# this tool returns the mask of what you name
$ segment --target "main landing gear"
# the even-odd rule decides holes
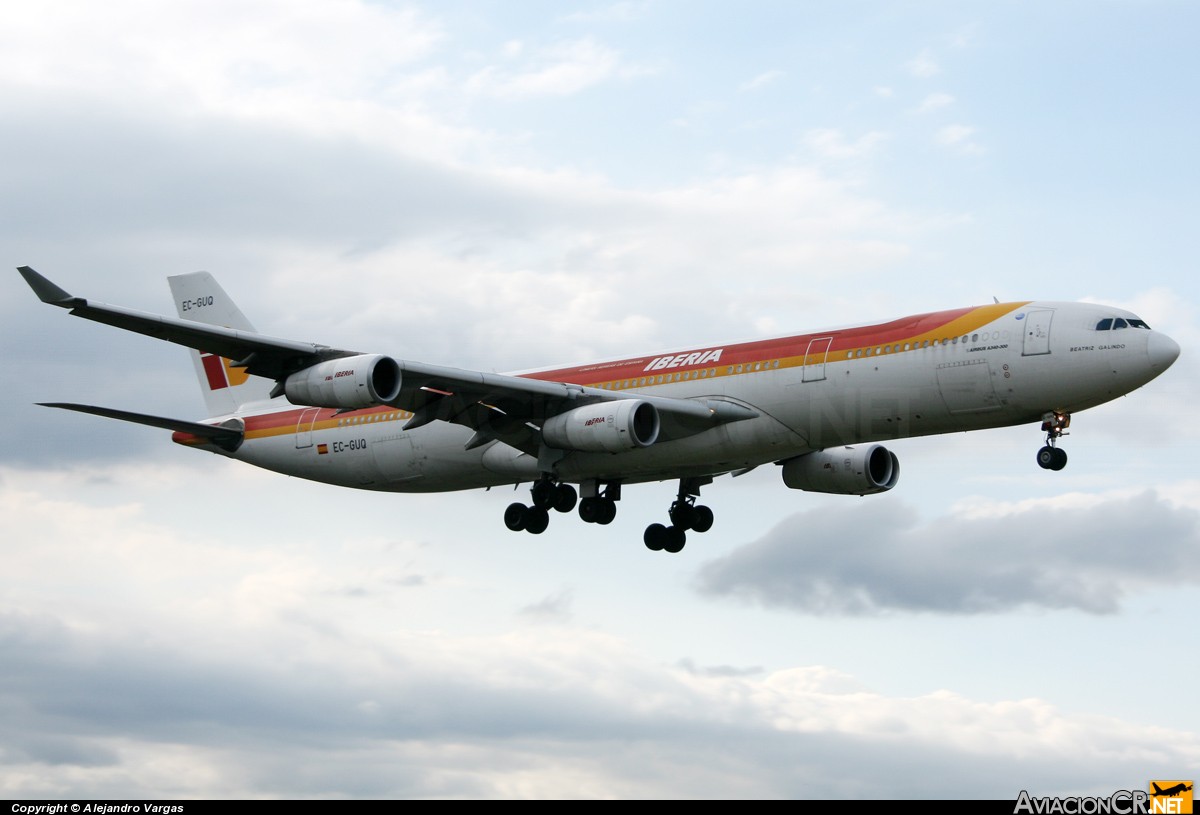
[[[686,542],[686,531],[690,530],[700,533],[707,532],[713,526],[714,514],[709,507],[695,504],[702,485],[711,482],[711,477],[705,480],[697,479],[681,479],[678,496],[671,506],[668,514],[671,522],[671,526],[665,526],[659,523],[652,524],[645,529],[644,542],[647,548],[653,551],[681,552]]]
[[[1042,430],[1047,433],[1046,444],[1039,451],[1037,455],[1037,463],[1044,469],[1057,471],[1063,469],[1067,463],[1067,453],[1056,445],[1059,438],[1063,435],[1067,435],[1066,430],[1070,425],[1071,417],[1069,413],[1058,411],[1046,413],[1043,419]]]
[[[569,512],[575,508],[578,497],[575,488],[569,484],[554,481],[548,476],[544,476],[531,487],[532,507],[518,502],[509,505],[504,514],[505,525],[512,531],[526,531],[532,534],[540,534],[545,531],[549,523],[549,513],[551,509],[563,513]],[[615,516],[615,505],[612,514]]]

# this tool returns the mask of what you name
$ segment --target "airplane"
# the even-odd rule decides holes
[[[611,524],[623,486],[678,478],[679,490],[667,513],[669,522],[646,526],[642,542],[653,551],[681,552],[688,532],[705,533],[714,523],[714,512],[696,499],[718,475],[738,476],[765,464],[778,464],[785,487],[827,494],[866,495],[890,491],[899,481],[899,458],[880,442],[1040,422],[1046,438],[1035,459],[1044,470],[1062,470],[1068,458],[1060,443],[1074,414],[1129,393],[1163,373],[1179,356],[1180,345],[1127,310],[1089,303],[1018,301],[924,313],[879,323],[738,342],[712,344],[578,365],[499,374],[437,365],[260,335],[210,273],[198,272],[168,277],[178,319],[74,297],[26,265],[17,269],[41,300],[87,319],[189,347],[207,408],[207,418],[185,421],[78,403],[38,403],[174,431],[173,442],[290,475],[353,488],[413,494],[530,484],[530,503],[513,502],[503,513],[507,529],[539,534],[547,529],[551,512],[577,512],[584,523]]]
[[[1184,782],[1178,783],[1164,790],[1157,783],[1151,782],[1154,790],[1151,795],[1155,797],[1163,796],[1168,797],[1172,797],[1177,796],[1184,792],[1191,791],[1193,786]]]

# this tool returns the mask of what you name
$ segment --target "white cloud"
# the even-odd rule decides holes
[[[853,159],[862,158],[871,154],[888,139],[887,134],[879,131],[872,131],[861,136],[852,142],[848,142],[840,130],[834,129],[817,129],[808,131],[804,140],[812,150],[822,157],[838,159]]]
[[[544,48],[531,58],[527,66],[513,70],[489,66],[468,77],[465,87],[468,92],[511,98],[572,95],[613,79],[626,79],[647,73],[649,69],[626,64],[618,52],[591,39],[584,38]]]
[[[634,21],[642,17],[646,10],[646,2],[633,2],[626,0],[587,11],[580,11],[565,15],[561,19],[568,22],[597,23],[607,23],[611,22],[622,23]]]
[[[938,144],[964,154],[978,154],[983,152],[983,148],[979,146],[973,138],[976,132],[975,127],[959,124],[953,124],[944,127],[937,131],[935,139]]]
[[[783,71],[774,69],[759,74],[743,83],[739,86],[739,90],[744,92],[759,90],[777,81],[786,75]]]
[[[924,49],[915,57],[906,64],[906,66],[911,74],[921,78],[928,78],[940,73],[940,67],[933,54],[929,49]]]
[[[918,113],[925,113],[944,108],[954,103],[955,99],[949,94],[939,92],[928,95],[922,101],[917,110]]]

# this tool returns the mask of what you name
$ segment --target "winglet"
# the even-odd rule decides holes
[[[17,269],[42,302],[66,308],[73,308],[86,302],[81,298],[74,297],[40,274],[30,267],[22,266]]]

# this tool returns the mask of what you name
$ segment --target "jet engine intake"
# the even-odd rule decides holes
[[[398,397],[401,389],[402,375],[399,365],[394,359],[383,355],[358,355],[324,362],[302,370],[287,377],[284,390],[288,400],[294,404],[341,409],[355,409],[390,403]]]
[[[786,486],[793,489],[832,494],[866,495],[888,491],[896,485],[899,475],[899,462],[896,455],[881,445],[875,445],[848,447],[818,451],[787,460],[783,465],[782,477]]]
[[[609,452],[614,453],[651,446],[659,435],[660,419],[657,409],[650,403],[640,400],[629,399],[596,403],[571,410],[548,419],[542,426],[542,437],[546,444],[553,448],[591,452]]]

